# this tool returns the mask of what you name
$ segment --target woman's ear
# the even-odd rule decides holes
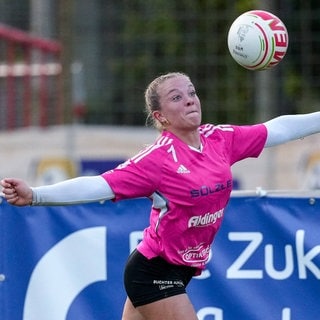
[[[162,124],[160,125],[166,126],[170,123],[169,122],[166,118],[166,117],[163,116],[160,111],[154,111],[153,113],[153,117],[158,121]]]
[[[166,120],[165,117],[164,118],[160,111],[154,111],[153,113],[153,117],[161,123],[162,122]]]

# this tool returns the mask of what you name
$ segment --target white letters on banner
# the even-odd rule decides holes
[[[254,254],[261,244],[263,240],[263,234],[259,232],[230,232],[228,235],[229,240],[234,241],[242,241],[249,242],[248,246],[243,251],[236,259],[227,270],[226,275],[228,279],[263,279],[263,269],[244,269],[244,266]],[[312,260],[318,255],[320,254],[320,244],[314,247],[306,253],[304,249],[305,230],[298,230],[296,233],[296,248],[297,264],[299,279],[307,279],[307,270],[313,273],[316,278],[320,280],[320,270]],[[278,280],[283,280],[288,278],[294,273],[294,260],[293,249],[291,245],[285,245],[285,268],[280,271],[274,269],[274,250],[272,245],[269,244],[265,246],[265,273],[271,278]]]
[[[107,276],[106,251],[106,227],[94,227],[75,232],[63,239],[48,251],[37,264],[32,274],[27,291],[24,308],[23,320],[65,320],[69,309],[76,296],[86,287],[94,282],[106,280]]]
[[[142,239],[143,237],[143,231],[132,231],[134,232],[130,232],[129,237],[129,242],[130,254],[134,250]]]
[[[307,277],[307,272],[306,274],[307,269],[313,273],[317,279],[320,279],[320,271],[318,267],[312,262],[312,259],[318,255],[319,255],[320,251],[320,245],[318,245],[312,248],[309,252],[305,253],[304,250],[304,241],[305,231],[303,230],[298,230],[296,236],[296,244],[297,256],[298,264],[299,278],[302,279],[306,279]]]
[[[116,203],[109,202],[65,207],[35,207],[17,208],[2,201],[0,208],[0,250],[1,254],[0,272],[3,276],[0,283],[0,320],[57,320],[120,319],[126,294],[123,284],[123,270],[128,256],[142,239],[143,230],[149,223],[150,200],[146,199],[137,199]],[[319,314],[320,244],[318,233],[320,217],[320,201],[310,201],[304,198],[288,197],[281,198],[277,196],[264,198],[248,197],[232,198],[223,225],[210,253],[207,266],[201,275],[193,278],[188,288],[188,293],[194,305],[199,320],[230,320],[239,319],[254,320],[258,319],[271,320],[318,319]]]
[[[207,307],[199,310],[197,314],[197,318],[200,320],[205,320],[207,316],[214,316],[214,320],[223,320],[223,310],[219,309],[220,308],[211,307]]]
[[[282,320],[291,320],[291,309],[289,308],[284,308],[282,311]]]
[[[263,235],[259,232],[230,232],[228,236],[230,241],[249,241],[249,245],[245,249],[235,261],[227,270],[227,278],[234,279],[261,279],[263,276],[262,270],[241,270],[242,267],[256,250],[259,246],[263,239]]]
[[[223,320],[223,310],[218,308],[212,307],[201,308],[197,313],[197,316],[199,320],[205,320],[207,316],[214,316],[214,320]],[[284,308],[282,311],[282,316],[281,320],[291,320],[291,310],[288,308]]]

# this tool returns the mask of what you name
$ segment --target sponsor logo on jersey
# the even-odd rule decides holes
[[[209,225],[214,224],[218,221],[217,220],[222,218],[224,214],[224,209],[219,210],[219,211],[212,213],[209,212],[203,215],[194,216],[190,218],[188,222],[188,226],[189,228],[194,227],[204,227]]]
[[[191,197],[193,198],[211,195],[218,192],[223,191],[227,189],[231,189],[232,187],[232,181],[231,179],[224,182],[214,184],[216,185],[210,186],[202,186],[202,187],[198,189],[194,189],[190,190]]]
[[[187,249],[183,254],[182,257],[185,262],[192,263],[202,264],[206,262],[208,260],[210,251],[210,247],[211,246],[202,244],[196,247]]]
[[[180,174],[189,174],[190,172],[185,166],[181,164],[178,168],[176,172]]]
[[[159,290],[163,290],[168,289],[174,287],[184,287],[184,285],[182,281],[180,280],[153,280],[153,284],[159,286]]]

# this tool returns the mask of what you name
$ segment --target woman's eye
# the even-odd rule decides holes
[[[196,96],[196,91],[191,91],[190,94],[192,96]]]
[[[175,101],[179,100],[181,97],[180,95],[176,95],[172,97],[172,100]]]

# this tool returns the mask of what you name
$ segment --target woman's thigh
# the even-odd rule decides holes
[[[125,303],[122,316],[122,320],[145,320],[145,319],[142,315],[132,304],[129,298],[127,298]]]
[[[123,313],[122,320],[162,320],[166,319],[175,320],[198,320],[194,309],[186,293],[170,297],[135,308],[127,297]]]
[[[161,320],[165,319],[176,320],[198,320],[193,306],[188,297],[186,293],[162,299],[152,303],[138,307],[136,308],[144,318],[142,319],[149,320]]]

